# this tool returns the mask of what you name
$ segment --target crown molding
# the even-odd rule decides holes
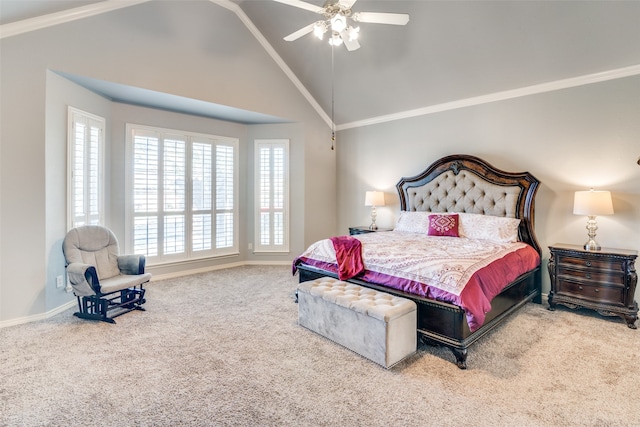
[[[640,64],[622,68],[565,79],[484,95],[443,103],[406,111],[343,124],[336,127],[337,131],[361,127],[410,118],[489,103],[565,89],[602,82],[631,76],[640,75]]]
[[[147,2],[152,0],[108,0],[104,1],[62,11],[54,13],[5,24],[0,26],[0,39],[17,35],[36,30],[45,28],[56,25],[73,21],[127,7]]]
[[[640,64],[612,70],[575,77],[459,100],[362,120],[335,126],[336,131],[384,123],[494,102],[602,82],[636,75],[640,75]],[[55,13],[6,24],[0,26],[0,39],[80,19],[147,2],[152,0],[106,0],[101,2],[83,6]],[[262,34],[244,12],[239,5],[229,0],[209,0],[210,2],[232,11],[241,21],[261,45],[327,125],[332,128],[332,120]]]
[[[147,2],[152,0],[105,0],[105,1],[50,14],[11,23],[0,25],[0,39],[17,35],[80,19]],[[290,80],[326,124],[331,128],[332,122],[328,115],[266,39],[240,7],[229,0],[208,0],[212,3],[232,11],[241,21]]]

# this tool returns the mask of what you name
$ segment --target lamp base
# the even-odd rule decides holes
[[[376,218],[377,216],[376,207],[374,204],[371,209],[371,224],[369,227],[370,230],[377,230],[378,228],[378,226],[376,224]]]
[[[601,250],[601,246],[595,241],[596,233],[597,229],[598,229],[596,220],[596,216],[589,214],[586,228],[588,231],[588,235],[589,239],[584,245],[584,249],[588,251],[597,251]]]
[[[596,242],[592,239],[589,240],[589,241],[584,244],[584,249],[588,251],[597,251],[601,250],[601,246]]]

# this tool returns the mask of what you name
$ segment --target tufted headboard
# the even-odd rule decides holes
[[[507,172],[497,169],[479,158],[467,155],[451,155],[436,161],[420,174],[413,177],[403,178],[396,185],[400,199],[401,211],[449,212],[465,212],[521,219],[519,230],[519,240],[529,244],[541,254],[541,249],[537,241],[534,228],[535,198],[539,182],[534,176],[527,172],[515,173]]]

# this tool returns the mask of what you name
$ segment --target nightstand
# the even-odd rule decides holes
[[[393,229],[391,228],[380,228],[373,230],[368,228],[370,227],[366,226],[356,226],[354,227],[349,227],[349,235],[353,235],[369,233],[373,232],[386,231],[390,231]]]
[[[611,249],[607,248],[597,251],[585,251],[581,245],[556,244],[550,247],[550,257],[548,266],[551,282],[551,289],[548,296],[549,309],[554,311],[556,304],[562,304],[572,309],[585,308],[596,310],[599,314],[606,316],[618,316],[625,320],[629,328],[636,329],[635,323],[638,316],[638,305],[634,298],[637,281],[637,276],[634,265],[638,252],[633,250]]]

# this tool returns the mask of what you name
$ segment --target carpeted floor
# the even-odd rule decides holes
[[[72,309],[48,320],[0,329],[0,426],[430,426],[468,425],[479,426],[640,426],[640,404],[636,393],[640,382],[640,331],[628,329],[618,318],[604,319],[586,312],[561,309],[550,313],[545,306],[531,304],[469,350],[468,370],[459,370],[447,348],[426,347],[389,371],[297,325],[297,305],[293,302],[297,278],[291,276],[289,267],[251,266],[153,282],[148,286],[146,312],[132,312],[118,318],[116,325],[76,319]]]

